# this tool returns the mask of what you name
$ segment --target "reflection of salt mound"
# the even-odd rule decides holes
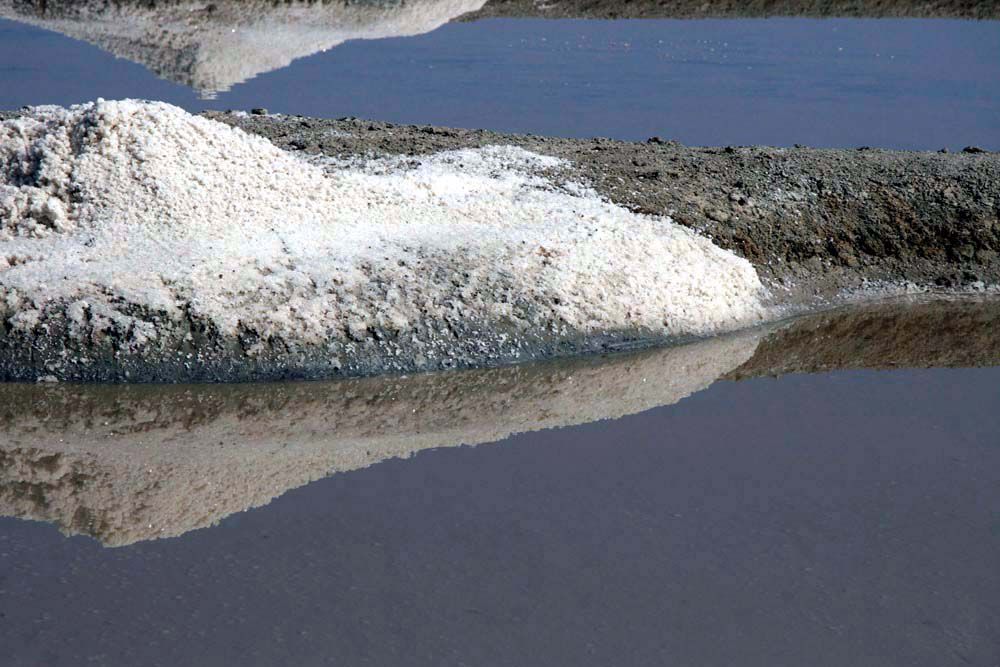
[[[296,373],[317,363],[327,369],[366,372],[491,363],[520,359],[526,349],[627,331],[649,336],[704,335],[760,320],[762,287],[751,264],[667,219],[632,214],[576,184],[555,184],[540,174],[560,167],[560,161],[513,148],[456,151],[414,161],[386,160],[359,166],[329,165],[327,172],[260,139],[162,103],[100,102],[71,108],[43,107],[0,125],[0,323],[0,370],[9,378],[32,379],[48,373],[64,379],[181,379],[208,367],[219,369],[217,379],[241,377],[238,366],[263,361]],[[169,365],[175,375],[140,373],[153,363]]]
[[[91,43],[120,57],[140,63],[163,78],[195,88],[209,96],[262,73],[288,66],[293,60],[328,49],[350,39],[370,39],[421,34],[432,31],[454,17],[480,8],[485,0],[357,0],[349,2],[318,2],[258,0],[176,0],[152,3],[136,0],[109,2],[105,0],[53,0],[26,2],[19,0],[0,0],[0,16],[22,21]]]
[[[497,441],[515,432],[569,425],[625,415],[676,402],[751,358],[757,343],[757,334],[748,333],[608,359],[586,358],[569,362],[385,379],[267,385],[136,386],[0,386],[0,514],[55,522],[65,532],[89,534],[112,546],[175,535],[212,524],[231,513],[267,503],[285,491],[334,472],[360,468],[391,457],[405,457],[427,448]]]

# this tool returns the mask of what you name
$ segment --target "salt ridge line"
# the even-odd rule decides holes
[[[651,337],[706,335],[754,324],[765,318],[764,290],[751,263],[665,218],[638,215],[605,201],[581,184],[556,184],[544,172],[560,168],[561,161],[509,146],[451,151],[411,161],[377,159],[360,166],[311,164],[261,139],[161,102],[99,101],[69,108],[37,107],[0,125],[0,320],[5,322],[8,351],[17,343],[44,341],[44,368],[58,379],[92,378],[85,369],[186,352],[185,368],[211,358],[232,365],[256,357],[290,369],[314,352],[350,373],[477,365],[521,358],[526,348],[623,332]],[[8,363],[6,376],[29,377]]]

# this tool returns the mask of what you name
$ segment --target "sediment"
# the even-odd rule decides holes
[[[264,137],[283,149],[309,156],[323,155],[343,159],[425,155],[451,149],[508,144],[567,161],[552,170],[551,181],[584,182],[610,201],[638,213],[664,215],[711,238],[718,245],[750,261],[782,313],[790,314],[903,292],[959,293],[992,291],[1000,281],[1000,154],[973,148],[957,153],[755,147],[690,148],[658,137],[638,144],[604,139],[578,140],[423,126],[402,126],[357,119],[332,120],[259,114],[207,112],[207,117]],[[548,331],[532,331],[516,346],[486,337],[477,323],[454,317],[445,332],[426,331],[426,340],[441,342],[432,355],[377,332],[340,345],[303,348],[247,328],[227,337],[194,316],[175,318],[123,304],[132,320],[152,323],[162,335],[136,353],[130,326],[110,326],[93,340],[81,340],[56,321],[43,332],[14,327],[0,317],[0,378],[29,382],[39,379],[92,382],[219,382],[341,377],[500,365],[584,353],[599,353],[658,342],[631,331],[609,331],[587,337],[552,336]]]
[[[542,172],[562,167],[562,161],[509,146],[439,153],[415,165],[409,159],[307,161],[266,140],[166,104],[129,100],[32,109],[25,118],[0,125],[0,290],[0,378],[31,381],[47,374],[58,380],[105,381],[261,380],[479,367],[605,348],[617,342],[705,336],[752,326],[770,318],[759,276],[748,261],[664,217],[639,215],[608,202],[581,184],[548,179]]]
[[[718,18],[809,17],[814,18],[848,17],[855,18],[942,18],[993,19],[1000,18],[1000,5],[993,2],[978,2],[974,0],[681,0],[633,0],[629,2],[618,0],[558,0],[551,2],[540,2],[536,0],[490,0],[480,10],[464,15],[461,20],[472,21],[487,18],[522,18],[648,19],[655,18],[685,19]]]

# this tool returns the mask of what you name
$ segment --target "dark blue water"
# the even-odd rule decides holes
[[[865,145],[911,149],[959,149],[969,144],[1000,150],[1000,28],[993,22],[933,20],[829,20],[773,19],[682,21],[493,20],[448,25],[418,37],[351,42],[298,61],[288,68],[262,75],[206,102],[184,86],[161,81],[140,66],[64,36],[0,20],[0,109],[43,103],[68,104],[92,99],[134,97],[168,100],[190,110],[265,107],[276,112],[331,117],[350,115],[404,123],[424,123],[576,137],[605,136],[639,141],[655,134],[693,145],[756,144],[852,147]]]

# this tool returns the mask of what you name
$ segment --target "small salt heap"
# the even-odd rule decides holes
[[[655,336],[705,335],[749,325],[763,318],[762,286],[751,264],[665,217],[640,216],[603,200],[587,186],[555,182],[550,176],[563,162],[509,146],[454,151],[413,159],[390,158],[359,163],[311,163],[262,139],[161,102],[99,101],[69,108],[37,107],[0,124],[0,311],[9,331],[24,338],[63,335],[62,345],[84,350],[112,344],[116,355],[138,358],[174,346],[178,323],[197,323],[216,339],[241,338],[243,355],[292,353],[321,348],[348,368],[359,349],[384,357],[389,369],[435,368],[461,345],[466,365],[518,356],[529,340],[568,341],[620,331]],[[187,335],[186,349],[203,352]]]

